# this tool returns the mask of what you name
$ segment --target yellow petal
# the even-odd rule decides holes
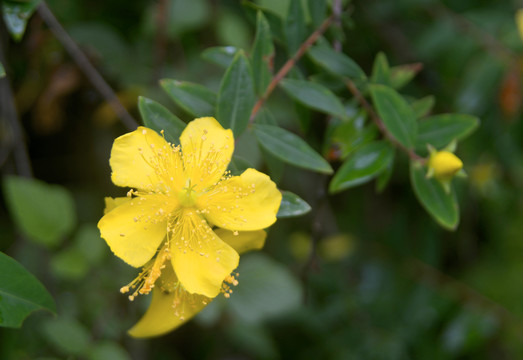
[[[195,294],[191,294],[184,290],[183,287],[179,286],[178,281],[171,267],[167,265],[164,269],[161,276],[153,289],[152,300],[148,309],[144,315],[128,332],[131,336],[139,338],[158,336],[164,334],[173,330],[186,322],[203,309],[212,300],[204,296]]]
[[[227,168],[232,156],[234,149],[234,140],[232,130],[225,130],[213,117],[197,118],[189,123],[183,132],[180,138],[182,149],[186,180],[190,179],[195,191],[200,191],[218,182]]]
[[[518,9],[516,12],[516,23],[518,30],[519,35],[521,40],[523,40],[523,9]]]
[[[212,223],[222,228],[232,230],[249,231],[263,229],[273,224],[276,220],[276,215],[280,205],[282,197],[281,193],[267,175],[261,173],[253,169],[248,169],[240,176],[236,176],[224,181],[207,193],[202,194],[198,199],[198,206],[206,211],[206,218]]]
[[[264,230],[250,231],[234,232],[229,230],[223,229],[216,229],[215,232],[222,240],[228,244],[235,250],[240,254],[244,253],[251,250],[258,250],[263,248],[267,234]]]
[[[141,197],[135,198],[117,207],[102,217],[98,224],[102,237],[107,243],[115,255],[134,267],[138,267],[143,265],[152,258],[161,242],[166,235],[167,221],[167,217],[175,205],[172,200],[162,195],[148,195]]]
[[[118,198],[105,197],[105,205],[104,214],[106,214],[117,207],[131,200],[129,197],[116,197]]]
[[[115,141],[112,148],[110,161],[110,165],[112,169],[112,179],[113,183],[119,186],[125,186],[145,190],[164,191],[175,184],[178,189],[182,185],[178,184],[182,179],[181,175],[183,170],[179,152],[179,149],[175,149],[153,130],[140,126],[137,130],[119,137]]]
[[[171,238],[171,253],[174,270],[180,282],[188,292],[199,294],[212,298],[220,293],[223,281],[238,266],[239,256],[235,250],[220,239],[203,219],[193,210],[181,210],[173,223],[176,223]]]

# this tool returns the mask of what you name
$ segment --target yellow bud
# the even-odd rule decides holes
[[[462,161],[458,157],[452,153],[448,151],[439,151],[431,154],[428,162],[429,174],[432,174],[435,178],[439,180],[446,181],[450,180],[458,171],[462,169],[463,165]]]

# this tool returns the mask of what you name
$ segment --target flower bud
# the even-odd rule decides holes
[[[462,169],[463,163],[457,156],[452,153],[448,151],[438,151],[432,153],[428,161],[429,176],[432,176],[437,179],[441,181],[447,181],[451,180],[456,173]]]

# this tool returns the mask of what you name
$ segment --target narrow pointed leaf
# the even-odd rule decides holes
[[[294,99],[303,105],[312,109],[316,110],[341,118],[345,118],[346,116],[345,110],[340,100],[328,89],[322,85],[308,81],[303,80],[285,79],[280,82],[280,85],[290,97]]]
[[[20,264],[10,257],[0,252],[0,326],[18,328],[22,326],[23,320],[34,311],[44,309],[55,313],[55,303],[51,296],[40,282]]]
[[[233,46],[228,46],[224,47],[212,47],[205,50],[201,53],[202,58],[210,62],[220,66],[224,68],[228,68],[232,62],[236,53],[237,53],[239,49]]]
[[[282,191],[282,199],[280,207],[277,214],[277,218],[284,218],[300,216],[308,213],[311,209],[310,205],[294,193],[287,191]]]
[[[252,63],[254,78],[255,88],[258,94],[262,96],[270,81],[272,76],[272,72],[274,53],[274,46],[272,42],[272,38],[270,28],[268,23],[262,12],[258,10],[257,19],[257,26],[256,35],[252,51]]]
[[[197,117],[214,116],[216,103],[216,95],[214,92],[203,86],[198,84],[188,82],[184,82],[171,79],[164,79],[160,81],[162,87],[175,103],[192,116]]]
[[[50,247],[55,246],[62,242],[66,235],[70,233],[76,224],[76,214],[74,202],[71,194],[63,187],[56,185],[50,185],[38,180],[12,176],[4,177],[3,186],[4,194],[6,198],[9,211],[11,215],[18,227],[28,239],[40,244]]]
[[[335,75],[350,78],[356,80],[366,80],[366,75],[356,62],[348,56],[333,49],[327,46],[314,46],[309,49],[308,53],[311,59],[327,71]]]
[[[309,11],[313,24],[315,28],[318,28],[325,19],[326,17],[327,5],[327,1],[325,0],[308,0],[307,3]]]
[[[304,140],[294,134],[276,126],[257,124],[254,127],[254,133],[260,145],[267,151],[283,161],[292,165],[322,173],[331,174],[333,170],[327,161],[307,144]]]
[[[249,62],[243,51],[239,51],[223,77],[218,95],[217,106],[217,119],[223,127],[232,129],[235,137],[239,136],[243,133],[247,126],[252,109],[256,100],[255,96],[253,76]]]
[[[417,119],[423,118],[429,114],[434,106],[435,102],[435,97],[431,95],[422,98],[415,101],[410,104],[414,112]],[[422,132],[419,128],[419,123],[418,125],[418,133]]]
[[[247,15],[252,21],[254,23],[256,19],[258,11],[262,11],[270,26],[270,28],[273,38],[273,40],[279,43],[283,43],[285,38],[284,31],[284,26],[283,19],[276,13],[270,10],[256,4],[251,1],[246,0],[242,0],[242,5],[245,10]]]
[[[23,36],[29,19],[36,9],[41,0],[29,0],[24,2],[6,1],[1,2],[3,18],[7,29],[15,41],[20,41]]]
[[[393,160],[394,156],[394,149],[389,143],[382,141],[377,141],[366,144],[352,153],[345,161],[334,176],[329,186],[330,193],[336,193],[367,182],[371,180],[387,169]]]
[[[448,194],[440,182],[433,178],[426,179],[426,168],[417,162],[411,162],[410,171],[411,182],[415,193],[420,203],[439,225],[448,230],[455,230],[459,222],[459,213],[457,200],[453,188]]]
[[[419,122],[418,123],[418,135],[416,143],[416,147],[421,149],[426,148],[426,144],[430,144],[439,149],[444,147],[450,143],[453,139],[461,140],[467,137],[479,127],[479,119],[473,116],[464,114],[443,114],[441,115],[432,116]]]
[[[145,126],[154,130],[160,134],[163,129],[164,133],[164,136],[167,141],[174,144],[179,143],[179,137],[186,125],[186,124],[162,105],[157,102],[147,98],[139,96],[138,107]]]
[[[0,63],[0,79],[4,77],[5,77],[6,74],[5,69],[2,63]]]
[[[296,53],[296,52],[307,36],[307,30],[305,22],[305,16],[304,11],[301,0],[290,0],[289,8],[288,13],[285,24],[285,35],[288,53],[290,56]]]
[[[408,148],[412,148],[415,142],[417,133],[417,124],[415,115],[410,106],[401,95],[391,88],[384,85],[370,85],[369,87],[374,104],[379,115],[388,131],[403,145]]]
[[[388,62],[384,52],[379,52],[376,57],[373,66],[371,81],[376,84],[390,85],[391,81],[390,80],[390,70]]]

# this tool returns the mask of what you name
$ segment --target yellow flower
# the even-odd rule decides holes
[[[141,319],[128,331],[131,336],[140,338],[158,336],[173,330],[189,320],[211,302],[213,299],[197,294],[191,294],[184,289],[180,284],[172,267],[166,267],[157,281],[155,286],[152,291],[152,300],[147,311]],[[228,230],[220,229],[215,231],[219,237],[234,248],[240,254],[250,250],[261,249],[264,245],[266,234],[264,230],[241,232],[237,235]],[[228,277],[226,281],[234,285],[238,282],[232,277]]]
[[[456,173],[462,169],[463,165],[462,161],[455,155],[451,152],[447,151],[438,151],[432,153],[428,161],[428,166],[429,170],[435,178],[441,181],[447,181],[451,180]]]
[[[269,177],[253,169],[248,169],[239,176],[230,176],[226,171],[234,149],[233,131],[224,129],[213,117],[198,118],[188,124],[180,138],[180,145],[176,146],[167,142],[153,130],[141,127],[116,139],[112,148],[110,161],[113,182],[119,186],[131,187],[127,198],[109,200],[106,213],[98,223],[101,234],[115,255],[134,267],[145,267],[139,277],[127,287],[122,288],[122,293],[134,288],[131,300],[138,294],[147,294],[154,288],[158,280],[170,294],[178,288],[180,293],[196,299],[213,298],[221,292],[229,292],[224,280],[236,281],[230,275],[237,266],[239,259],[238,252],[222,238],[223,231],[228,230],[246,242],[252,239],[238,234],[244,231],[250,232],[263,229],[273,224],[281,201],[281,194]],[[213,227],[224,229],[214,231]],[[252,247],[250,243],[243,247]]]

